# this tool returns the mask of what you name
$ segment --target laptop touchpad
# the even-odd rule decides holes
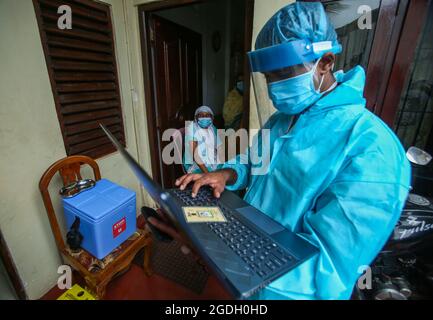
[[[255,208],[251,206],[236,209],[242,216],[254,224],[267,233],[271,235],[278,232],[285,230],[285,228],[266,215]]]

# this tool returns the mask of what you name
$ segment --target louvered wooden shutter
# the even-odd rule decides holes
[[[116,150],[99,127],[99,123],[103,123],[125,146],[125,139],[115,53],[110,9],[108,5],[89,0],[33,0],[49,74],[56,107],[67,155],[83,154],[96,159]],[[62,30],[58,28],[57,23],[60,16],[57,12],[60,5],[69,5],[72,10],[72,30]]]

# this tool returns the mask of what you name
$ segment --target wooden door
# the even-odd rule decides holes
[[[410,3],[401,34],[399,43],[392,67],[390,79],[386,89],[386,94],[380,116],[389,126],[393,128],[406,148],[414,145],[433,154],[433,44],[433,0],[418,0]]]
[[[337,68],[349,69],[358,64],[362,65],[367,71],[365,94],[367,101],[367,107],[380,117],[396,132],[405,148],[414,145],[433,153],[433,113],[432,109],[433,101],[433,66],[432,62],[433,52],[433,0],[419,0],[415,1],[401,0],[373,0],[369,3],[372,8],[372,28],[366,29],[359,29],[357,19],[348,24],[336,27],[339,38],[343,45],[343,52],[337,59]],[[341,23],[346,12],[358,8],[355,2],[351,8],[335,2],[332,7],[336,23]]]
[[[151,66],[154,86],[153,90],[155,111],[156,135],[158,146],[157,150],[160,169],[159,182],[166,188],[173,187],[175,179],[182,175],[182,168],[178,165],[166,165],[162,158],[162,151],[169,142],[161,141],[164,131],[171,128],[184,128],[186,120],[193,120],[195,109],[202,104],[202,40],[200,34],[155,15],[151,14],[148,19],[150,34]]]
[[[367,107],[376,114],[380,114],[384,93],[389,76],[392,64],[392,57],[394,56],[399,35],[406,12],[408,0],[372,0],[367,3],[370,10],[371,25],[360,28],[358,24],[360,16],[358,12],[361,3],[354,1],[347,3],[336,1],[323,1],[330,20],[334,24],[339,40],[343,47],[343,52],[337,56],[335,70],[344,69],[342,70],[347,71],[357,65],[361,65],[366,71],[366,85],[364,94],[367,101]]]

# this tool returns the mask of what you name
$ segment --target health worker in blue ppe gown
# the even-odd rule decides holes
[[[246,189],[245,200],[272,218],[318,247],[320,253],[269,284],[253,297],[259,299],[350,299],[357,280],[367,266],[372,262],[386,242],[399,218],[410,186],[410,167],[401,144],[391,129],[367,109],[364,97],[365,71],[359,65],[348,71],[333,71],[335,56],[342,51],[335,32],[320,2],[296,2],[281,9],[267,22],[257,37],[255,48],[249,55],[259,115],[266,122],[250,148],[238,157],[236,163],[226,163],[221,170],[206,174],[188,174],[177,180],[177,185],[182,189],[193,182],[193,197],[203,185],[211,185],[217,198],[225,189],[232,190]],[[257,170],[263,163],[251,160],[267,152],[270,159],[263,169]],[[270,107],[277,111],[266,119]],[[266,128],[270,139],[263,139]]]
[[[195,121],[188,123],[185,129],[185,152],[183,162],[184,167],[187,173],[205,173],[215,171],[219,166],[220,161],[218,160],[219,149],[222,144],[221,140],[218,135],[216,127],[213,125],[214,113],[210,107],[206,106],[201,106],[195,110]]]

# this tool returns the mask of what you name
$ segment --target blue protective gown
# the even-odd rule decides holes
[[[246,156],[239,156],[237,164],[224,164],[225,168],[234,168],[238,176],[236,183],[226,189],[235,190],[247,188],[246,201],[286,227],[313,243],[320,249],[320,254],[273,282],[254,297],[258,299],[346,299],[350,297],[357,279],[363,271],[359,268],[370,264],[387,241],[401,213],[410,185],[410,167],[401,144],[395,135],[381,120],[366,109],[363,94],[366,72],[358,66],[345,74],[341,72],[335,74],[339,85],[301,116],[288,132],[291,117],[278,112],[272,116],[265,127],[271,129],[270,163],[267,175],[251,175],[252,164],[240,164],[239,159]],[[261,144],[260,133],[254,145]],[[254,150],[250,148],[250,155]]]

